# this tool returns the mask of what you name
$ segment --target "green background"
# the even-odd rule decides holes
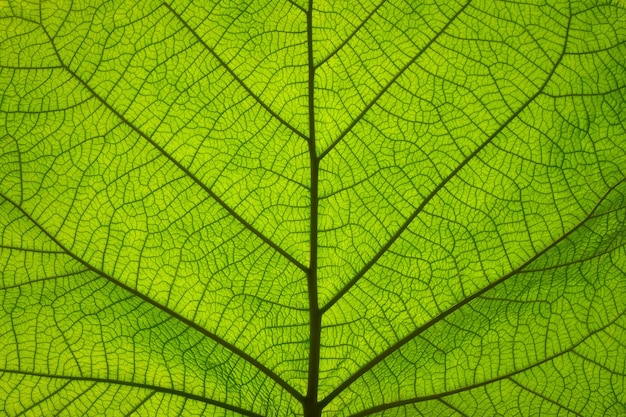
[[[217,415],[322,416],[573,416],[626,415],[626,5],[619,1],[363,1],[236,1],[202,2],[0,1],[0,413],[10,416],[155,416]]]

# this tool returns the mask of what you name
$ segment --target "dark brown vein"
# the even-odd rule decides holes
[[[309,127],[310,137],[308,142],[310,166],[310,182],[311,186],[310,193],[309,268],[307,276],[307,282],[309,310],[309,349],[307,393],[303,403],[304,417],[320,417],[322,408],[318,404],[319,373],[321,342],[321,321],[322,315],[319,307],[317,282],[318,260],[318,231],[319,179],[319,161],[317,157],[315,129],[315,73],[313,47],[313,0],[309,0],[307,15],[307,42],[308,64],[308,95]]]
[[[168,388],[146,384],[127,381],[123,381],[105,378],[85,377],[67,376],[6,369],[0,369],[0,373],[6,373],[44,378],[68,380],[68,383],[74,381],[101,383],[113,385],[118,385],[149,390],[155,392],[173,395],[215,406],[227,410],[233,411],[249,417],[264,417],[254,412],[235,406],[229,404],[186,392]]]

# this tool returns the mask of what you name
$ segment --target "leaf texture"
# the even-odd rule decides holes
[[[28,2],[0,1],[0,410],[7,416],[77,415],[96,416],[473,416],[506,415],[586,416],[626,414],[626,6],[621,1],[332,1],[86,1]]]

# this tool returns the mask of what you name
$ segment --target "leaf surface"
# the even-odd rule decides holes
[[[388,0],[369,2],[266,1],[224,2],[87,1],[40,3],[0,2],[0,407],[8,415],[138,415],[275,416],[626,415],[626,8],[622,2],[423,2]]]

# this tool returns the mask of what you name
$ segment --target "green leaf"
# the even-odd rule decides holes
[[[74,1],[34,2],[2,0],[0,10],[0,408],[7,416],[353,416],[626,415],[626,6],[621,0],[544,2],[375,0],[371,2],[264,1]]]

